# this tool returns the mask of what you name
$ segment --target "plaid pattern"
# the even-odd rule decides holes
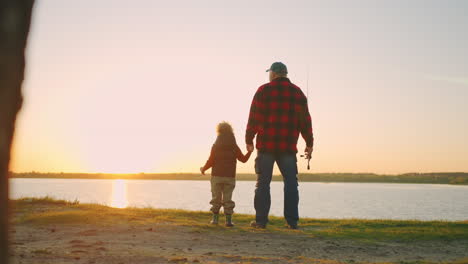
[[[300,133],[309,147],[313,146],[314,141],[313,137],[311,117],[308,108],[307,99],[299,87],[290,82],[289,78],[281,77],[259,87],[254,97],[251,105],[249,119],[246,131],[246,144],[253,144],[254,137],[257,136],[256,141],[256,147],[259,151],[272,152],[292,152],[297,153],[297,142]]]

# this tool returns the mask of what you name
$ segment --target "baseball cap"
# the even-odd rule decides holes
[[[266,70],[266,72],[272,71],[276,73],[282,74],[286,74],[288,73],[286,65],[281,62],[274,62],[269,69]]]

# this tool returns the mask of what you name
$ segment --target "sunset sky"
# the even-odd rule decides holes
[[[244,136],[251,100],[257,88],[269,79],[265,71],[274,61],[281,61],[288,66],[290,79],[307,93],[307,69],[309,69],[309,105],[316,141],[310,172],[363,172],[390,173],[452,171],[468,171],[468,1],[213,1],[122,1],[112,0],[90,1],[36,0],[27,53],[27,71],[24,86],[25,103],[17,123],[12,164],[12,171],[133,173],[142,172],[197,172],[206,160],[215,137],[215,125],[224,119],[234,126],[239,146],[245,151]],[[238,166],[238,172],[253,173],[254,155],[249,162]],[[305,160],[298,162],[300,172],[307,172]],[[304,141],[300,139],[300,151],[304,150]]]

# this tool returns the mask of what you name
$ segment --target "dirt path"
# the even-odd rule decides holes
[[[15,225],[12,231],[13,246],[12,263],[117,263],[268,263],[376,263],[387,262],[402,263],[422,261],[433,262],[449,262],[459,260],[455,263],[468,263],[468,241],[449,242],[437,241],[410,243],[384,242],[367,243],[350,240],[316,238],[299,233],[283,233],[253,230],[246,232],[217,232],[218,228],[207,231],[194,227],[180,226],[168,224],[156,224],[134,225],[130,223],[114,225],[66,225],[34,226],[26,224]]]

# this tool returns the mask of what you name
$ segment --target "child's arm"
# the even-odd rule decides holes
[[[248,161],[252,153],[253,152],[249,151],[244,155],[243,154],[239,147],[237,147],[237,159],[240,161],[244,163]]]
[[[212,147],[210,155],[208,159],[203,167],[200,167],[200,172],[204,175],[205,175],[205,171],[211,168],[213,164],[214,156],[214,154],[213,147]]]

